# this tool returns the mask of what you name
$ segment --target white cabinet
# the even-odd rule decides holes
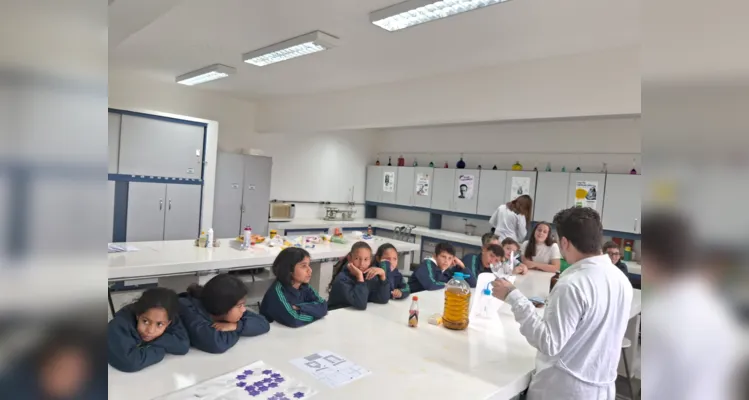
[[[634,233],[640,234],[641,218],[642,175],[630,175],[608,174],[606,180],[603,213],[602,219],[603,227],[606,230]]]
[[[602,214],[605,191],[606,179],[606,174],[602,173],[571,173],[569,178],[568,193],[568,201],[567,208],[575,206],[591,206],[598,211],[599,214]],[[576,198],[579,196],[583,196],[583,198]]]
[[[380,202],[381,198],[382,186],[382,166],[367,166],[366,183],[366,190],[365,197],[366,201],[376,202]]]
[[[453,195],[453,206],[452,211],[468,214],[476,214],[477,210],[477,203],[479,191],[479,186],[480,170],[462,169],[457,169],[455,172],[455,177]]]
[[[506,191],[507,171],[495,170],[481,170],[480,174],[478,199],[477,208],[477,214],[481,215],[490,216],[495,212],[498,207],[506,202]]]
[[[382,167],[382,180],[380,184],[381,196],[381,202],[385,203],[396,204],[396,192],[398,181],[398,167],[390,166]]]
[[[505,190],[505,202],[509,201],[521,195],[528,195],[535,200],[536,184],[538,171],[507,171],[506,185]]]
[[[570,207],[569,192],[570,174],[565,172],[539,172],[538,174],[536,191],[533,197],[534,203],[534,207],[533,220],[551,222],[556,213],[562,210]]]
[[[127,223],[126,241],[151,241],[192,239],[198,237],[199,229],[200,203],[202,186],[198,185],[172,184],[141,182],[130,182],[128,192]]]
[[[451,211],[453,210],[453,204],[455,177],[455,169],[441,169],[434,169],[433,192],[431,202],[431,208],[436,210]]]
[[[414,182],[411,188],[411,192],[414,193],[414,200],[412,205],[416,207],[426,208],[430,208],[433,192],[434,168],[429,167],[414,167]]]
[[[415,167],[398,167],[397,176],[397,180],[395,188],[396,192],[396,204],[406,206],[413,206],[415,194]]]

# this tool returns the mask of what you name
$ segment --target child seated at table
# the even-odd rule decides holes
[[[602,247],[603,253],[607,254],[614,265],[627,276],[628,280],[629,278],[628,269],[626,264],[621,259],[621,250],[618,244],[612,241],[607,241]]]
[[[496,243],[490,243],[483,246],[480,253],[476,254],[466,254],[461,262],[465,265],[469,275],[465,280],[473,289],[476,285],[478,275],[485,272],[493,273],[491,266],[501,263],[505,255],[503,247]]]
[[[265,294],[260,306],[260,313],[270,322],[277,322],[286,326],[295,328],[303,326],[322,318],[328,313],[328,303],[309,285],[312,275],[312,270],[310,266],[310,254],[302,248],[290,247],[281,251],[276,258],[272,266],[272,271],[276,278],[275,282],[270,287]]]
[[[434,258],[428,258],[424,260],[409,278],[408,283],[412,294],[426,290],[436,290],[444,288],[445,284],[451,279],[455,272],[461,272],[470,276],[466,278],[467,283],[469,278],[475,279],[475,277],[470,277],[471,272],[467,270],[461,260],[455,257],[455,249],[450,243],[443,242],[436,245]]]
[[[330,293],[328,303],[329,310],[347,307],[351,307],[361,310],[366,309],[368,302],[372,302],[385,305],[390,299],[390,287],[385,270],[376,266],[372,266],[372,249],[366,242],[358,242],[353,245],[349,254],[334,266],[333,277],[328,289]]]
[[[375,263],[383,269],[387,274],[390,290],[391,299],[404,299],[409,297],[410,293],[410,289],[402,274],[398,269],[398,254],[396,249],[390,242],[380,245],[375,255]]]
[[[120,309],[108,324],[108,361],[111,366],[123,372],[135,372],[161,361],[167,353],[178,355],[184,355],[189,351],[190,343],[187,332],[178,317],[178,295],[173,291],[166,288],[153,288],[144,291],[137,301]]]
[[[507,237],[501,243],[504,253],[503,262],[507,262],[509,258],[512,255],[513,274],[518,274],[523,275],[527,273],[528,269],[521,261],[520,248],[520,244],[512,238]]]
[[[236,344],[241,336],[249,337],[267,333],[270,329],[268,321],[262,316],[246,310],[245,304],[247,293],[247,289],[243,282],[235,276],[227,274],[218,274],[207,282],[204,287],[194,283],[188,287],[187,292],[180,294],[179,301],[180,307],[179,315],[187,330],[191,345],[203,351],[210,353],[223,353]]]

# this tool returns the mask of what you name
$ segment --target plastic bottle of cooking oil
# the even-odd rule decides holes
[[[463,330],[467,328],[469,321],[470,287],[465,281],[465,275],[457,271],[445,287],[445,299],[443,317],[443,324],[446,328],[456,330]]]

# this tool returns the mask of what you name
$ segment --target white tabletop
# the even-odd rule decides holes
[[[136,247],[137,251],[108,254],[109,259],[109,280],[117,280],[156,277],[219,270],[224,270],[271,265],[276,256],[280,252],[280,248],[269,248],[263,243],[255,245],[251,250],[241,250],[229,243],[234,239],[220,239],[221,246],[216,248],[200,248],[195,246],[193,240],[144,242],[129,242],[124,245]],[[308,250],[313,261],[342,257],[348,253],[354,239],[347,236],[348,244],[322,243]],[[367,242],[375,249],[382,243],[390,242],[401,252],[418,251],[419,245],[380,237],[375,237]]]
[[[268,334],[253,338],[243,338],[225,354],[213,355],[193,349],[185,356],[167,356],[161,363],[136,373],[122,373],[109,366],[109,399],[150,399],[222,374],[260,360],[319,390],[319,399],[405,399],[410,398],[509,399],[527,387],[534,364],[536,352],[522,336],[507,304],[500,311],[500,320],[491,324],[481,320],[472,320],[466,331],[452,331],[426,323],[430,314],[442,312],[443,291],[418,293],[421,313],[419,328],[408,328],[407,323],[409,301],[393,301],[385,305],[369,304],[366,311],[343,309],[333,311],[323,319],[303,328],[293,329],[273,323]],[[336,389],[328,388],[288,362],[321,350],[333,351],[372,371],[371,375]],[[551,274],[531,271],[528,275],[517,279],[516,286],[528,296],[547,295]],[[640,312],[640,293],[636,291],[632,309],[633,316]]]

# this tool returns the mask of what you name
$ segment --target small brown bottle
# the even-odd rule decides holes
[[[560,272],[558,271],[551,277],[550,284],[550,292],[552,291],[554,287],[557,283],[560,277]]]

